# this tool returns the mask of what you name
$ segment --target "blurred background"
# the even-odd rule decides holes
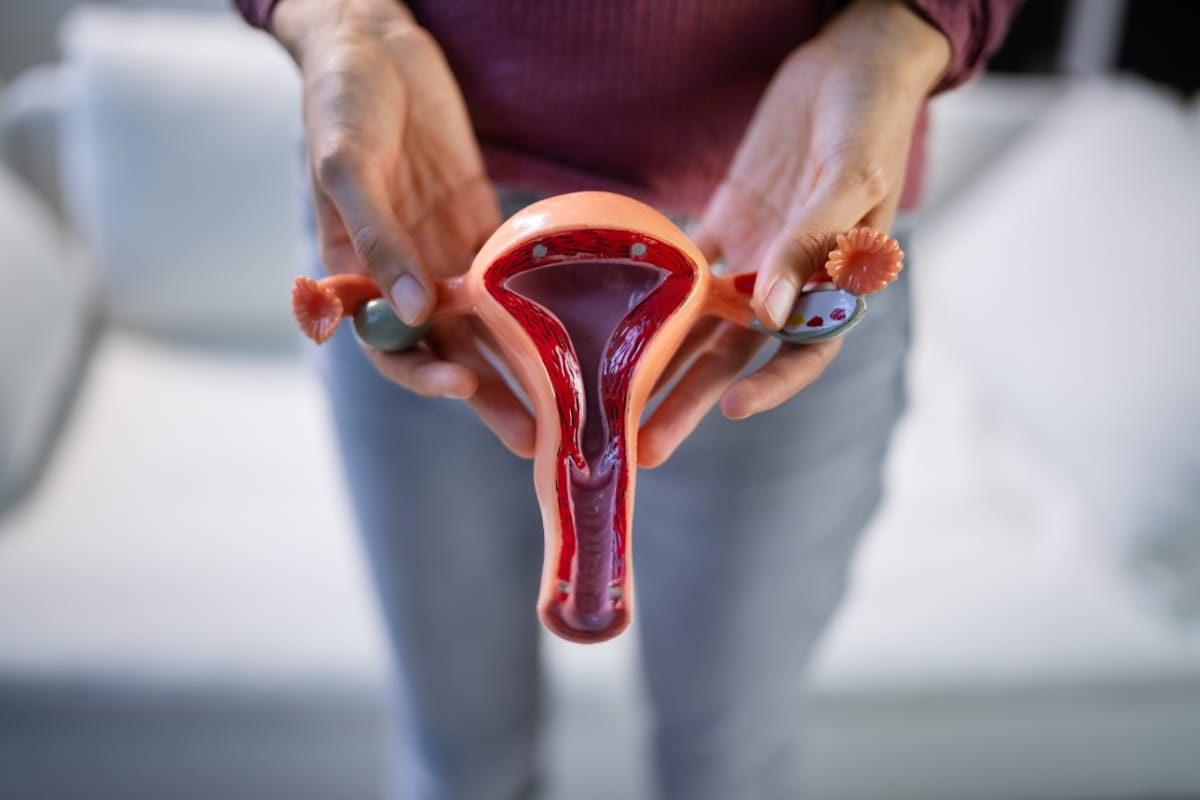
[[[384,744],[384,653],[313,368],[293,333],[285,298],[303,247],[297,189],[298,86],[291,64],[265,36],[245,28],[221,0],[151,1],[82,6],[70,0],[5,0],[0,15],[0,472],[0,799],[379,798]],[[1200,223],[1200,22],[1195,3],[1042,0],[1026,4],[990,75],[935,101],[926,205],[909,255],[917,313],[908,411],[889,463],[889,490],[857,563],[853,592],[816,663],[808,732],[812,796],[818,800],[1121,800],[1200,797],[1200,322],[1200,257],[1189,238]],[[549,797],[648,799],[650,787],[634,636],[587,649],[547,640],[551,700],[546,755]]]

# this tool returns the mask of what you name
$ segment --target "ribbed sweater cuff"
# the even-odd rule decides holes
[[[952,62],[942,81],[935,88],[934,93],[951,89],[965,82],[981,70],[990,56],[998,49],[1019,6],[1018,0],[909,0],[912,8],[947,37],[952,48]]]
[[[255,28],[266,29],[272,11],[278,0],[233,0],[236,6],[246,21]]]

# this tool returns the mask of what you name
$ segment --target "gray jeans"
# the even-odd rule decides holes
[[[909,302],[905,278],[870,301],[870,311],[819,381],[776,410],[735,423],[714,410],[665,467],[639,474],[633,529],[637,606],[632,634],[640,637],[655,726],[654,743],[660,794],[671,800],[792,800],[800,796],[804,673],[811,654],[841,600],[854,547],[881,496],[881,471],[889,437],[904,405],[903,373],[909,334]],[[542,532],[529,463],[507,453],[463,402],[419,398],[377,376],[346,325],[317,356],[330,393],[344,465],[394,656],[397,723],[404,743],[398,768],[402,796],[418,800],[512,800],[536,795],[535,761],[541,695],[536,608],[542,557]]]

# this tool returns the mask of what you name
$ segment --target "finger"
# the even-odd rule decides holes
[[[314,155],[314,169],[321,190],[327,195],[340,218],[353,251],[363,269],[377,281],[400,317],[407,324],[416,327],[427,321],[432,310],[435,291],[433,279],[415,257],[415,249],[397,222],[382,172],[365,153],[354,147],[342,145]]]
[[[310,175],[317,230],[317,238],[323,264],[332,274],[361,273],[361,267],[345,233],[345,226],[332,203],[321,188],[314,171],[310,167]]]
[[[467,399],[485,423],[511,451],[522,457],[532,457],[535,438],[535,427],[533,418],[509,388],[503,377],[474,345],[471,333],[464,320],[452,329],[429,337],[434,348],[424,347],[404,353],[388,353],[364,346],[367,356],[384,377],[421,396]]]
[[[773,358],[759,370],[737,382],[724,391],[720,399],[721,412],[731,419],[742,419],[776,407],[816,380],[841,348],[842,340],[836,339],[825,343],[802,345],[783,344]]]
[[[364,352],[381,375],[408,390],[425,397],[444,397],[463,399],[471,397],[478,389],[478,378],[469,368],[443,359],[425,346],[401,353],[386,352],[364,345]]]
[[[769,247],[755,285],[752,305],[761,322],[772,329],[781,328],[790,315],[798,292],[808,278],[823,266],[839,234],[854,226],[889,196],[890,186],[883,171],[870,165],[875,162],[848,155],[826,172],[804,204],[792,210],[781,233]]]
[[[700,251],[710,267],[721,258],[722,252],[718,233],[713,224],[702,219],[689,233],[689,237]]]
[[[664,400],[639,433],[639,464],[644,467],[654,467],[664,463],[716,403],[725,389],[753,358],[766,341],[762,334],[725,323]]]
[[[689,364],[696,354],[707,342],[721,321],[713,317],[702,317],[689,331],[656,381],[650,396],[655,396],[670,384],[679,373]],[[721,250],[718,239],[714,232],[699,225],[691,234],[694,243],[711,266],[720,256]]]
[[[869,211],[857,225],[865,226],[884,233],[890,233],[902,194],[902,185],[897,185],[884,201]]]
[[[488,327],[476,316],[465,320],[473,331],[479,345],[479,351],[489,364],[499,375],[525,409],[529,410],[529,404],[523,397],[519,378],[505,356],[505,352],[498,340]]]
[[[500,208],[491,184],[484,175],[480,174],[440,197],[437,201],[420,211],[414,211],[410,218],[404,220],[404,232],[408,235],[421,259],[422,265],[435,275],[450,275],[466,272],[475,256],[500,224]]]
[[[653,387],[651,396],[655,396],[671,383],[687,366],[700,350],[705,346],[720,322],[716,317],[704,317],[695,324],[671,358]]]
[[[465,320],[471,327],[476,338],[482,342],[484,347],[497,359],[504,360],[504,351],[495,335],[478,317],[470,317]]]
[[[464,321],[435,346],[447,358],[471,370],[477,378],[477,389],[467,400],[486,426],[495,433],[502,443],[518,456],[528,458],[533,455],[535,439],[535,422],[529,412],[509,387],[503,376],[488,360],[479,348],[480,344],[473,336],[469,325]]]
[[[718,265],[715,274],[758,270],[769,239],[763,232],[780,230],[783,216],[757,193],[735,181],[725,181],[717,190],[690,235],[711,265]]]

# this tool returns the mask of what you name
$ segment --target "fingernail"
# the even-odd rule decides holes
[[[768,315],[777,327],[783,327],[790,315],[796,299],[796,290],[787,279],[778,279],[771,287],[766,298],[765,307]]]
[[[409,325],[415,325],[419,315],[425,305],[427,297],[425,290],[417,280],[410,274],[404,274],[392,286],[390,295],[393,303],[402,320]]]
[[[442,396],[449,399],[463,400],[468,399],[474,394],[474,388],[465,388],[460,380],[451,379],[447,380],[443,379],[441,392]]]

